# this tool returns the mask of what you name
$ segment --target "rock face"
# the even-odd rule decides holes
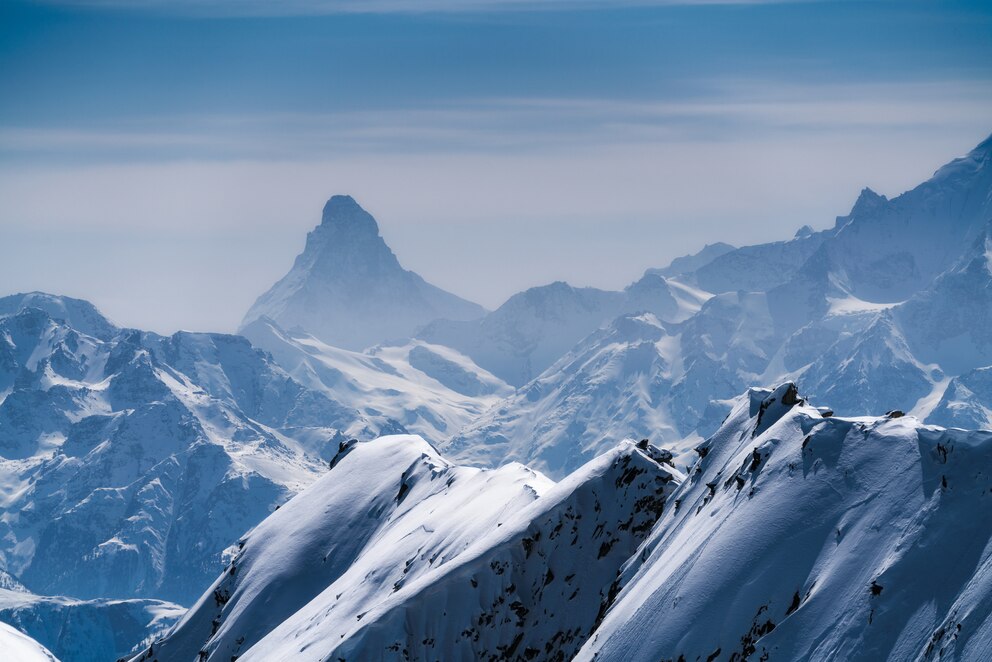
[[[290,272],[258,299],[245,316],[242,327],[264,316],[286,329],[301,327],[327,344],[347,349],[358,350],[386,341],[411,337],[418,328],[436,319],[467,320],[481,317],[485,312],[481,307],[431,285],[416,274],[402,268],[396,257],[380,236],[377,222],[349,196],[334,196],[325,204],[321,224],[309,233],[303,253],[298,256]]]

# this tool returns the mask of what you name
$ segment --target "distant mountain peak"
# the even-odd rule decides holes
[[[37,291],[0,297],[0,318],[17,314],[21,311],[30,308],[41,310],[53,319],[65,321],[77,330],[92,336],[107,340],[116,334],[118,330],[115,324],[104,316],[92,303],[84,300]]]
[[[865,187],[861,191],[849,214],[845,216],[838,216],[836,219],[835,229],[839,229],[851,221],[871,215],[890,202],[885,196],[878,194],[869,187]]]
[[[869,187],[864,187],[860,193],[852,210],[852,215],[856,212],[872,209],[889,201],[885,196],[877,193]]]
[[[333,195],[325,204],[323,209],[321,227],[329,227],[339,230],[344,230],[363,233],[378,236],[379,228],[373,216],[363,208],[350,195]]]
[[[377,221],[349,195],[333,195],[324,206],[320,224],[308,234],[304,250],[297,258],[290,272],[257,300],[242,322],[243,329],[262,316],[268,317],[285,329],[300,328],[329,344],[342,348],[358,350],[383,342],[411,337],[417,329],[436,319],[470,320],[479,317],[486,312],[480,307],[427,283],[418,275],[403,268],[395,255],[380,235]]]

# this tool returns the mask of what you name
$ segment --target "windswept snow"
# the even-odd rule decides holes
[[[583,660],[768,659],[984,659],[992,643],[992,449],[992,432],[945,430],[895,412],[881,417],[836,418],[811,405],[791,382],[772,389],[753,389],[734,401],[730,415],[713,436],[696,446],[697,459],[686,475],[673,468],[670,453],[646,443],[625,442],[601,454],[555,485],[516,464],[492,472],[456,467],[417,438],[391,437],[343,446],[329,473],[246,536],[231,564],[181,623],[136,659],[248,660],[575,659]]]
[[[627,574],[618,601],[577,659],[842,659],[849,660],[908,659],[984,660],[992,648],[992,507],[992,432],[964,432],[924,426],[911,417],[822,418],[819,412],[793,396],[791,407],[782,407],[787,391],[756,391],[740,402],[719,432],[700,448],[700,461],[674,496],[680,506],[663,517]]]
[[[43,646],[28,636],[5,623],[0,622],[0,648],[7,659],[18,662],[58,662],[57,658],[53,655]]]
[[[355,659],[484,659],[501,652],[507,656],[573,654],[614,598],[611,587],[623,562],[632,554],[663,511],[667,497],[681,479],[662,451],[626,442],[593,461],[557,485],[517,464],[490,471],[453,466],[417,438],[388,437],[344,447],[329,474],[250,533],[232,564],[174,631],[138,659],[187,659],[199,653],[204,660],[226,660],[235,655],[242,660],[292,659],[311,650],[320,657]]]

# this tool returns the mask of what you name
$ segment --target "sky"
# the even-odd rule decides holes
[[[4,0],[0,5],[0,294],[39,290],[89,299],[119,324],[169,333],[179,329],[231,332],[255,298],[288,270],[330,194],[351,194],[377,218],[384,238],[405,266],[444,288],[493,309],[520,289],[562,279],[576,285],[620,289],[650,268],[719,240],[739,245],[790,238],[802,224],[825,229],[848,210],[865,185],[891,197],[909,189],[992,133],[992,2],[729,2],[598,0]]]

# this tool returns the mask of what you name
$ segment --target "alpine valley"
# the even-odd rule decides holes
[[[517,293],[490,312],[407,271],[382,239],[376,220],[349,196],[332,196],[291,269],[247,310],[238,335],[182,332],[169,336],[120,327],[86,301],[37,291],[0,297],[0,652],[16,660],[173,662],[427,660],[992,660],[992,142],[991,137],[920,185],[890,200],[866,188],[832,226],[813,218],[789,240],[739,247],[717,242],[647,273],[619,292],[554,283]]]

